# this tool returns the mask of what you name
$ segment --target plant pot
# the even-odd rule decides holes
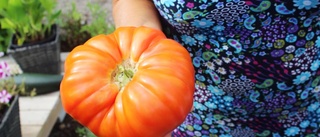
[[[10,106],[7,110],[0,124],[0,137],[20,137],[22,136],[21,133],[20,114],[18,113],[20,112],[19,107],[19,96],[13,96],[13,99]]]
[[[36,95],[39,95],[54,92],[59,90],[60,88],[60,84],[63,77],[62,75],[58,74],[49,74],[31,73],[25,73],[21,74],[13,76],[15,83],[18,85],[24,84],[26,88],[26,91],[31,91],[32,89],[36,89]]]
[[[10,45],[8,52],[16,61],[20,66],[23,71],[24,72],[37,73],[56,74],[60,74],[61,72],[60,48],[59,34],[59,30],[57,25],[53,25],[52,28],[51,35],[46,39],[45,40],[30,44],[30,43],[19,46],[12,43]]]

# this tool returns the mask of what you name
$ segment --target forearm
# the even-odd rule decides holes
[[[161,30],[161,24],[160,24],[157,11],[154,6],[151,0],[113,0],[113,17],[116,28],[126,26],[133,26],[137,27],[140,26],[144,26],[153,28]]]

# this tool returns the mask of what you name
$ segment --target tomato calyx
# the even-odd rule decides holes
[[[116,69],[114,70],[113,75],[114,76],[113,80],[116,84],[119,87],[120,91],[131,81],[136,71],[135,67],[135,63],[134,63],[128,59],[128,60],[123,61],[122,63],[118,65]]]

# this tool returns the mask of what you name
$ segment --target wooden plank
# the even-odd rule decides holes
[[[25,111],[20,111],[20,119],[22,126],[31,126],[29,125],[39,126],[43,125],[47,119],[49,114],[50,114],[50,110],[29,110]]]
[[[49,135],[60,113],[63,110],[60,98],[59,90],[54,92],[42,95],[40,95],[32,97],[20,97],[19,101],[20,109],[20,116],[21,124],[22,136],[25,137],[45,137]]]
[[[21,97],[19,101],[21,101],[20,106],[21,109],[19,109],[23,111],[26,110],[48,110],[52,109],[55,105],[59,95],[58,92],[52,92],[54,93],[50,93],[47,95],[42,95],[31,97]]]
[[[48,115],[47,119],[43,125],[39,134],[38,137],[45,137],[49,136],[50,133],[54,125],[55,124],[60,113],[63,109],[60,98],[59,99],[56,103],[56,104],[52,110],[50,112],[49,117]]]
[[[37,137],[37,136],[41,129],[41,126],[40,125],[36,126],[34,125],[30,125],[28,126],[21,126],[22,133],[22,137]]]

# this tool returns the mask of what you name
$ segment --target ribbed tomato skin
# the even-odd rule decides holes
[[[65,111],[80,123],[88,128],[99,137],[162,137],[182,123],[192,108],[194,88],[194,70],[190,56],[187,50],[178,43],[173,40],[166,38],[164,34],[160,31],[145,27],[122,27],[115,30],[112,34],[95,36],[82,45],[78,46],[70,52],[65,62],[65,73],[60,86],[61,99]],[[135,72],[130,82],[122,88],[114,82],[114,72],[123,61],[128,61],[134,65]]]

